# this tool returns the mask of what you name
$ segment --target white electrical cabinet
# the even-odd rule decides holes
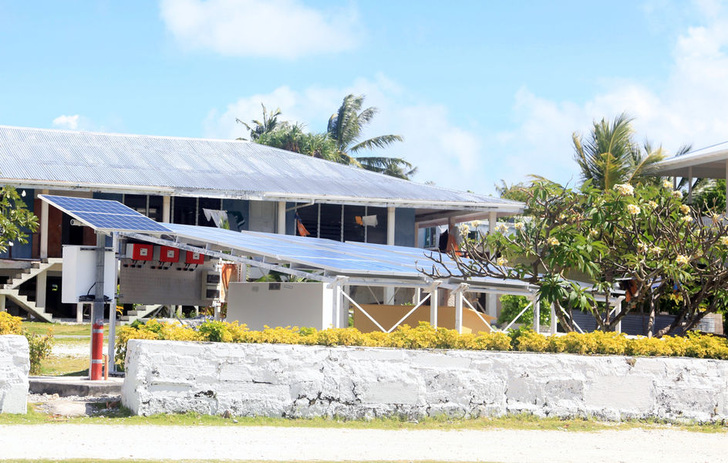
[[[87,246],[79,246],[63,245],[62,299],[62,303],[76,303],[85,301],[92,302],[96,292],[96,248]],[[111,299],[116,293],[116,262],[114,254],[111,248],[106,248],[104,259],[104,296]]]

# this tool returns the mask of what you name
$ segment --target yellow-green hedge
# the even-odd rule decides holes
[[[151,320],[146,323],[120,327],[116,353],[116,362],[123,365],[126,354],[126,344],[129,339],[144,339],[254,343],[298,344],[313,345],[389,347],[415,349],[424,348],[543,352],[643,356],[685,356],[703,358],[728,359],[728,343],[726,339],[713,336],[690,333],[685,337],[641,338],[629,339],[622,334],[601,332],[584,333],[570,333],[559,336],[545,336],[530,330],[515,331],[510,334],[499,332],[493,333],[459,334],[454,330],[440,328],[436,329],[424,322],[415,328],[405,325],[390,333],[377,332],[363,333],[353,328],[317,330],[313,328],[286,327],[268,328],[261,331],[251,331],[243,324],[212,321],[203,323],[198,329]]]
[[[22,334],[22,324],[21,326],[22,319],[19,317],[13,316],[6,312],[0,310],[0,335],[9,335],[13,334],[18,335]]]

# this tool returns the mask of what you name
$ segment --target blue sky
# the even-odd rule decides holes
[[[626,112],[634,117],[638,140],[648,139],[672,152],[685,143],[697,148],[728,140],[728,11],[724,2],[659,0],[595,2],[575,1],[379,1],[229,0],[25,1],[0,0],[0,125],[229,139],[245,135],[244,127],[234,121],[261,117],[260,103],[283,110],[283,118],[304,123],[312,131],[324,131],[328,119],[347,93],[366,94],[366,103],[381,110],[365,135],[402,134],[406,141],[379,153],[403,157],[419,167],[416,182],[432,181],[441,186],[490,193],[501,179],[513,184],[532,174],[574,184],[579,178],[572,156],[571,133],[588,131],[592,121]]]

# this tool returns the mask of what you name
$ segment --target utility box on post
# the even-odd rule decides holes
[[[73,304],[80,302],[93,302],[96,292],[95,288],[96,280],[96,247],[79,246],[63,245],[62,296],[62,302]],[[104,297],[111,299],[116,294],[116,262],[114,253],[111,248],[106,248],[104,258]]]

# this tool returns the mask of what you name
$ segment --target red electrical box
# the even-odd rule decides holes
[[[127,258],[131,258],[133,260],[148,261],[152,261],[153,257],[153,244],[144,244],[134,243],[132,244],[127,244],[126,254]]]
[[[177,248],[166,246],[161,246],[160,248],[159,261],[167,263],[175,263],[179,261],[180,254],[180,250]]]
[[[204,260],[205,258],[204,254],[188,251],[186,251],[185,263],[188,264],[204,264]]]

